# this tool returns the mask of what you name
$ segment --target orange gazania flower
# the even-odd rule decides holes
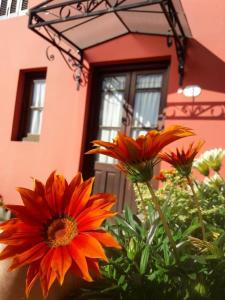
[[[13,258],[9,271],[13,270],[24,265],[29,265],[26,280],[26,295],[28,296],[35,281],[39,278],[44,296],[47,296],[49,289],[57,277],[60,284],[62,284],[67,271],[71,271],[85,280],[92,281],[92,275],[99,275],[99,270],[98,259],[108,261],[102,246],[120,248],[119,244],[110,234],[99,228],[104,220],[108,217],[112,217],[116,213],[109,211],[115,202],[115,197],[110,194],[101,193],[90,196],[93,183],[93,177],[83,182],[80,172],[68,185],[64,177],[53,172],[48,179],[45,186],[39,181],[35,179],[35,187],[34,191],[23,188],[17,188],[20,194],[24,205],[9,205],[7,206],[17,218],[8,221],[0,225],[0,227],[3,231],[0,235],[0,242],[7,245],[0,255],[0,259]]]
[[[167,162],[176,168],[179,173],[184,176],[189,176],[191,172],[193,161],[195,157],[198,153],[200,149],[203,145],[204,143],[203,141],[199,141],[198,143],[194,145],[194,143],[189,144],[189,146],[186,151],[184,149],[178,150],[180,149],[176,148],[176,152],[164,153],[160,153],[159,156],[161,159]]]
[[[193,131],[189,128],[178,125],[173,125],[162,131],[154,130],[147,132],[147,134],[139,136],[137,139],[132,138],[122,133],[118,133],[118,135],[113,141],[113,143],[96,140],[92,142],[95,146],[105,147],[103,148],[96,148],[91,150],[86,153],[89,154],[103,154],[112,157],[120,161],[118,165],[119,169],[127,174],[131,181],[136,182],[140,182],[147,181],[151,179],[153,175],[153,169],[154,165],[158,162],[157,155],[164,147],[172,142],[184,137],[194,135]]]

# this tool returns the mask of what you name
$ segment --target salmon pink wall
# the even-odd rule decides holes
[[[225,29],[225,2],[218,0],[213,1],[207,0],[197,0],[197,4],[195,0],[182,0],[183,7],[187,17],[192,33],[193,38],[189,40],[187,45],[186,70],[186,74],[184,82],[184,86],[192,84],[196,84],[200,86],[202,90],[201,95],[193,99],[195,104],[194,109],[196,109],[197,114],[185,122],[185,124],[194,128],[198,136],[206,141],[205,145],[203,149],[209,149],[217,147],[225,147],[225,141],[224,137],[225,127],[225,39],[224,31]],[[175,90],[169,93],[168,98],[168,103],[173,102],[182,102],[188,104],[193,101],[191,98],[187,98],[182,95],[177,94]],[[198,112],[207,108],[210,108],[203,113],[198,115]],[[167,110],[167,115],[172,112],[169,106]],[[181,117],[183,112],[178,112],[177,116]],[[173,119],[166,124],[173,122]],[[199,104],[198,109],[196,104]]]
[[[46,57],[46,49],[49,45],[31,31],[27,29],[27,16],[0,20],[0,35],[1,39],[0,46],[0,68],[1,72],[0,77],[0,109],[1,113],[0,124],[0,192],[3,196],[6,202],[18,202],[19,198],[14,188],[18,186],[32,187],[31,176],[45,180],[51,171],[56,169],[70,178],[77,172],[80,158],[80,154],[85,104],[78,96],[72,74],[59,54],[53,49],[51,50],[55,57],[55,62],[49,62]],[[19,72],[22,69],[38,68],[40,67],[47,67],[46,93],[41,134],[39,142],[11,141],[11,136]],[[85,99],[85,95],[80,98]]]
[[[0,192],[7,202],[16,202],[20,201],[15,189],[16,186],[32,187],[31,175],[45,181],[50,172],[55,169],[63,173],[69,178],[79,169],[82,161],[82,152],[88,120],[86,116],[88,103],[92,106],[91,88],[89,84],[78,92],[70,71],[61,57],[54,48],[55,62],[48,62],[45,53],[48,44],[32,32],[27,29],[27,16],[0,20],[0,34],[1,38],[0,49],[1,58],[0,63],[0,108],[1,114],[0,125]],[[220,116],[221,107],[225,102],[225,38],[224,34],[225,6],[220,0],[198,0],[198,6],[195,0],[184,0],[182,1],[193,36],[187,43],[187,51],[184,86],[191,84],[198,84],[202,89],[200,96],[193,99],[187,98],[177,93],[178,85],[177,61],[174,46],[168,49],[165,38],[161,37],[134,34],[122,37],[95,47],[85,51],[85,58],[89,64],[90,70],[99,65],[137,62],[170,59],[166,116],[165,124],[178,123],[192,127],[200,137],[206,140],[205,149],[216,147],[225,147],[225,141],[223,137],[225,129],[224,118]],[[46,95],[41,136],[39,142],[29,142],[11,141],[11,135],[19,71],[23,69],[37,68],[40,67],[47,67]],[[198,103],[197,112],[208,107],[212,107],[204,113],[192,115],[187,108],[196,108]],[[180,102],[186,104],[186,111],[179,106]],[[194,107],[190,106],[194,99]],[[31,2],[31,6],[36,2]]]

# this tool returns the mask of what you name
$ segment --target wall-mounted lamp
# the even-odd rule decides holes
[[[190,85],[183,88],[179,88],[177,91],[178,94],[182,94],[186,97],[191,97],[193,98],[199,96],[201,93],[201,88],[197,85]]]

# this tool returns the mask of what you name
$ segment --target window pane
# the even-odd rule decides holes
[[[1,0],[0,3],[0,16],[2,16],[6,15],[7,8],[7,4],[8,0]]]
[[[28,8],[28,0],[22,0],[22,3],[21,10],[24,10]]]
[[[124,99],[124,93],[126,76],[113,76],[104,78],[102,85],[101,103],[99,125],[99,129],[98,138],[102,140],[112,142],[113,138],[117,135],[117,133],[120,129],[123,109]],[[104,163],[114,163],[117,161],[112,158],[102,155],[98,155],[97,161]]]
[[[117,130],[113,130],[108,129],[110,130],[101,130],[101,133],[99,139],[104,141],[108,141],[112,142],[115,137],[117,134]],[[116,159],[114,159],[105,155],[101,155],[101,154],[97,156],[97,161],[103,163],[107,163],[111,164],[116,163]]]
[[[40,134],[41,125],[42,113],[41,111],[36,110],[32,110],[31,112],[30,125],[28,133],[31,134]]]
[[[125,82],[126,78],[125,76],[114,76],[112,77],[107,77],[103,80],[102,89],[105,91],[109,91],[122,90],[120,89],[124,90],[125,86]]]
[[[105,126],[111,126],[115,127],[116,126],[120,127],[122,115],[122,105],[124,101],[122,92],[115,92],[111,93],[103,93],[102,96],[102,101],[103,101],[100,114],[100,125]]]
[[[44,104],[45,90],[45,80],[33,80],[33,91],[31,105],[30,122],[29,126],[28,133],[33,134],[40,134],[41,129],[42,117],[42,112]]]
[[[158,89],[162,87],[162,78],[163,80],[162,74],[146,74],[142,75],[138,75],[136,79],[136,90],[135,95],[133,119],[132,128],[132,134],[131,132],[132,137],[136,137],[139,135],[145,134],[149,129],[157,127],[161,96],[161,91]],[[152,89],[149,92],[148,89]]]
[[[43,107],[44,103],[45,87],[45,80],[33,80],[33,93],[32,102],[32,106],[37,107]]]
[[[136,88],[160,88],[162,85],[162,75],[160,74],[151,74],[149,75],[138,75],[137,78],[136,84]]]
[[[17,0],[11,0],[10,11],[10,13],[15,13],[17,9]]]
[[[133,122],[133,126],[136,127],[142,127],[152,128],[157,127],[159,110],[161,93],[159,92],[137,92],[135,96],[134,118]]]

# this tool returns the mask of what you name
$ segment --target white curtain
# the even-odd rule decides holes
[[[34,80],[33,83],[33,91],[31,107],[30,106],[31,111],[30,120],[29,133],[32,134],[40,134],[41,129],[42,117],[44,104],[45,90],[45,80]]]

